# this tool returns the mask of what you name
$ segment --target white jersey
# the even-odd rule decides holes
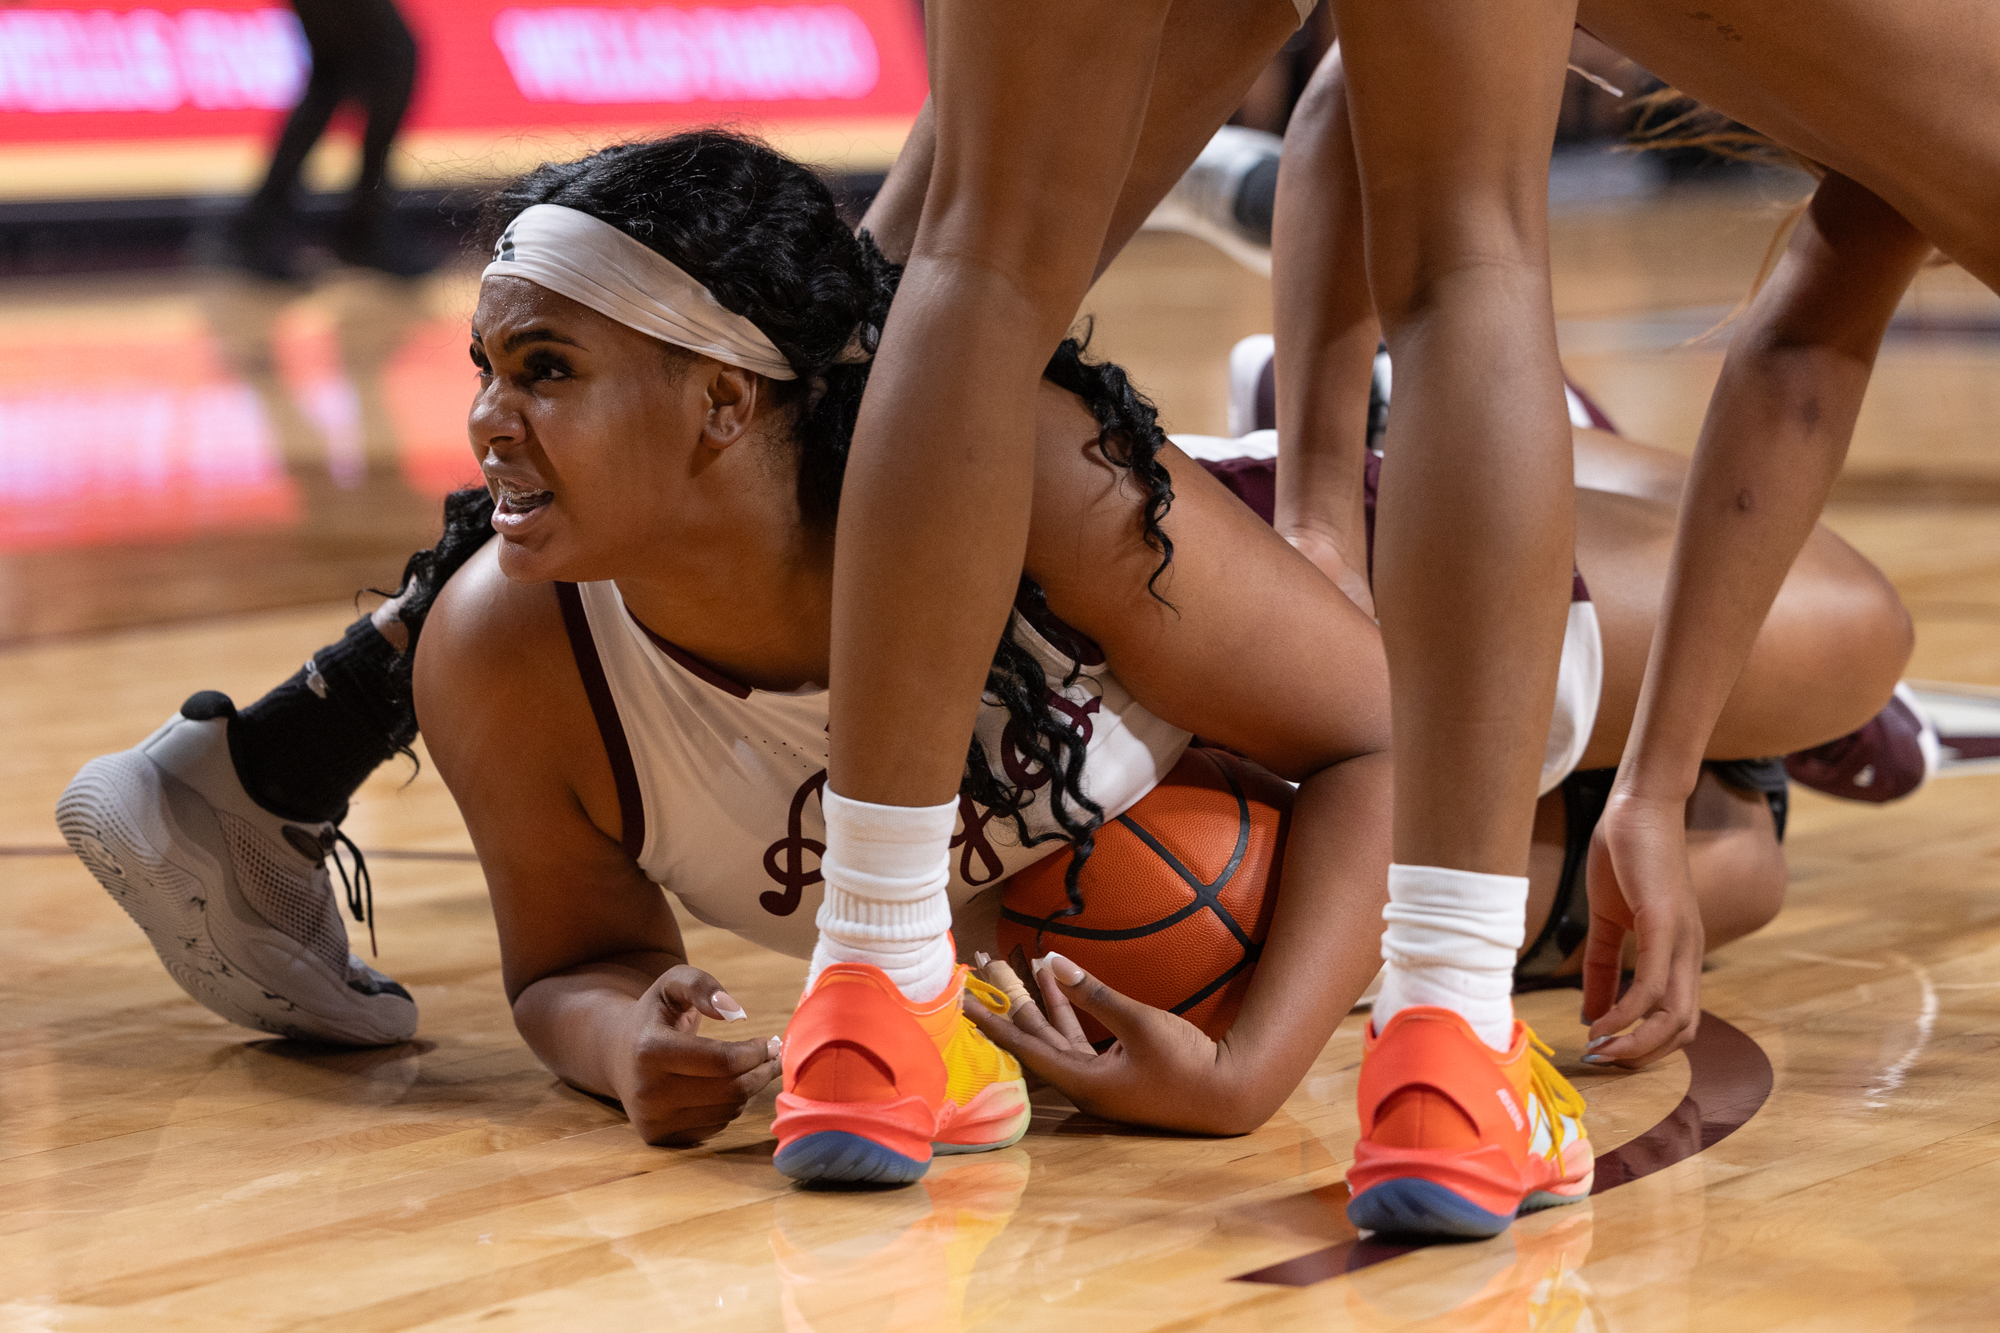
[[[635,621],[612,581],[557,586],[568,634],[617,782],[625,848],[649,878],[675,895],[695,918],[796,958],[811,956],[823,886],[819,863],[826,835],[819,797],[826,781],[828,696],[822,687],[784,694],[750,689],[728,680]],[[1087,739],[1083,788],[1110,819],[1127,810],[1172,770],[1192,737],[1142,708],[1106,667],[1097,647],[1051,619],[1038,628],[1017,609],[1013,634],[1043,664],[1054,706],[1069,714]],[[954,910],[984,888],[1067,846],[1059,838],[1024,847],[1011,816],[998,816],[962,798],[948,893]],[[977,736],[1009,781],[1034,794],[1025,813],[1031,836],[1057,831],[1049,806],[1051,774],[1026,767],[1007,733],[1009,714],[990,702],[977,715]]]

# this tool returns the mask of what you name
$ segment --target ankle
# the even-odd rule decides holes
[[[1384,910],[1383,954],[1387,967],[1374,1015],[1378,1032],[1402,1009],[1420,1004],[1445,1008],[1461,1016],[1486,1045],[1504,1053],[1511,1045],[1513,1022],[1511,996],[1514,964],[1524,937],[1527,878],[1486,874],[1445,868],[1395,864],[1389,871],[1390,902]]]
[[[959,808],[956,800],[931,807],[886,806],[846,799],[828,788],[821,795],[827,830],[822,865],[827,889],[817,920],[820,931],[807,984],[809,989],[825,966],[834,962],[864,963],[881,969],[907,998],[920,1003],[935,998],[949,984],[957,961],[950,945],[949,844]]]

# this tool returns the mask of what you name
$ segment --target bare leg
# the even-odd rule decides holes
[[[1118,198],[1093,277],[1100,276],[1193,161],[1294,28],[1295,12],[1288,0],[1177,0],[1169,13],[1159,50],[1153,86],[1168,93],[1150,99],[1136,150]],[[936,130],[934,103],[927,100],[893,168],[861,223],[892,262],[905,263],[912,249],[935,154]]]
[[[1516,1088],[1534,1063],[1511,1007],[1513,956],[1524,935],[1530,838],[1566,617],[1574,533],[1570,440],[1549,285],[1546,202],[1548,166],[1574,18],[1574,0],[1333,0],[1362,187],[1369,284],[1399,378],[1377,517],[1375,597],[1391,679],[1395,764],[1394,843],[1383,942],[1386,969],[1358,1095],[1362,1132],[1349,1178],[1348,1220],[1369,1230],[1488,1236],[1502,1230],[1533,1190],[1567,1203],[1587,1195],[1590,1166],[1576,1096],[1546,1070],[1527,1091],[1561,1151],[1525,1164],[1543,1184],[1472,1186],[1471,1160],[1516,1160],[1526,1117],[1493,1057],[1499,1052]]]
[[[829,786],[850,799],[897,806],[932,806],[954,796],[993,646],[1000,636],[1024,556],[1032,469],[1034,385],[1084,295],[1137,143],[1167,6],[1129,7],[1090,0],[1014,7],[949,2],[932,6],[930,36],[936,87],[951,89],[934,104],[937,144],[923,215],[857,423],[837,533],[834,583]]]
[[[1033,450],[1034,386],[1096,272],[1115,223],[1136,227],[1151,201],[1120,200],[1145,130],[1160,144],[1136,192],[1168,189],[1225,114],[1249,58],[1215,60],[1217,51],[1254,50],[1259,67],[1295,24],[1290,5],[1195,5],[1168,36],[1166,2],[1117,6],[1105,0],[1043,0],[1026,8],[946,2],[932,9],[931,43],[940,96],[912,150],[932,157],[922,217],[857,427],[836,546],[830,786],[851,799],[898,805],[933,805],[955,794],[988,662],[1004,624],[1024,553]],[[1178,86],[1149,120],[1156,69],[1168,55]],[[907,197],[898,186],[882,216],[907,218]],[[1193,58],[1205,43],[1209,72]]]
[[[1816,527],[1790,571],[1738,676],[1707,746],[1706,758],[1747,758],[1790,753],[1851,732],[1882,708],[1907,662],[1912,646],[1911,620],[1882,573],[1826,528]],[[1660,618],[1675,532],[1676,509],[1658,501],[1583,489],[1577,492],[1577,560],[1596,604],[1604,645],[1604,687],[1596,726],[1581,767],[1615,767],[1623,752],[1653,635]],[[1627,445],[1619,453],[1624,458],[1644,447]]]
[[[1366,208],[1370,283],[1398,369],[1398,392],[1378,519],[1376,596],[1391,670],[1397,758],[1396,862],[1508,875],[1525,871],[1538,770],[1552,704],[1573,546],[1569,433],[1555,344],[1547,258],[1546,179],[1574,13],[1564,0],[1472,5],[1436,0],[1390,6],[1335,0]]]
[[[951,1017],[963,985],[948,946],[949,849],[973,724],[1026,554],[1034,475],[1037,387],[1097,268],[1144,126],[1171,0],[1032,0],[1002,7],[979,0],[932,0],[928,35],[934,96],[927,133],[912,148],[931,157],[921,216],[856,423],[835,537],[825,838],[820,864],[826,887],[806,996],[792,1021],[802,1040],[786,1042],[785,1083],[774,1122],[778,1169],[801,1180],[912,1180],[929,1166],[930,1144],[886,1106],[880,1088],[931,1087],[923,1074],[909,1081],[871,1045],[865,1070],[821,1040],[832,1024],[846,1042],[868,1042],[881,1000],[854,1000],[860,986]],[[985,1078],[973,1100],[991,1093],[1026,1125],[1025,1091],[998,1055],[980,1076],[950,1064],[958,1036],[937,1048],[954,1075]],[[899,185],[882,214],[908,213]]]

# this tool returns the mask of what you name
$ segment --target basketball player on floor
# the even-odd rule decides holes
[[[318,857],[334,826],[271,809],[337,811],[371,766],[415,735],[406,653],[387,648],[385,632],[427,641],[417,690],[432,751],[464,810],[493,892],[515,1018],[528,1042],[568,1082],[619,1099],[649,1141],[691,1142],[719,1129],[776,1071],[765,1046],[698,1037],[699,1019],[737,1016],[726,990],[687,961],[658,883],[705,919],[781,950],[809,955],[825,751],[825,692],[811,689],[828,651],[827,537],[866,367],[865,328],[889,301],[896,273],[839,229],[824,187],[803,168],[726,135],[691,135],[542,169],[496,204],[506,232],[474,326],[482,379],[470,426],[493,489],[454,496],[444,542],[416,560],[404,596],[250,709],[203,693],[139,749],[93,761],[65,794],[60,817],[74,848],[147,930],[189,992],[228,1017],[281,1031],[371,1041],[406,1035],[415,1015],[402,988],[350,962]],[[951,906],[1142,800],[1197,728],[1303,781],[1268,943],[1235,1028],[1211,1036],[1164,1012],[1110,996],[1060,961],[1051,980],[1125,1038],[1105,1057],[1055,1053],[983,1019],[1084,1106],[1119,1119],[1218,1133],[1254,1128],[1285,1098],[1373,971],[1387,822],[1382,666],[1372,626],[1347,599],[1159,435],[1150,410],[1114,368],[1088,366],[1070,345],[1049,366],[1038,435],[1037,510],[1021,604],[989,674],[975,761],[964,778]],[[1722,742],[1752,754],[1818,740],[1879,706],[1906,649],[1906,623],[1878,578],[1830,540],[1799,586],[1830,582],[1848,619],[1820,625],[1850,647],[1837,680],[1809,645],[1746,676],[1746,690],[1782,661],[1804,665],[1790,691],[1816,707]],[[1018,1070],[947,1010],[935,1016],[968,1077],[935,1093],[953,1108],[945,1124],[913,1125],[878,1179],[911,1178],[933,1151],[999,1146],[1026,1123]],[[1775,911],[1772,818],[1739,800],[1740,851],[1711,868],[1716,940],[1756,925],[1740,912],[1750,878]],[[1642,637],[1658,585],[1605,549],[1607,626]],[[1569,716],[1546,786],[1591,752],[1623,743],[1619,717]],[[1570,1103],[1547,1148],[1559,1159],[1587,1152]],[[257,922],[290,906],[305,929]],[[1606,660],[1637,662],[1612,634]]]

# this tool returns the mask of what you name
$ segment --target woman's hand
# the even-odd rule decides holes
[[[634,1005],[630,1038],[616,1092],[633,1126],[646,1142],[657,1146],[692,1146],[722,1130],[739,1114],[747,1102],[779,1075],[779,1040],[719,1041],[697,1035],[702,1016],[726,1022],[743,1017],[743,1011],[710,974],[684,963],[663,972]]]
[[[1593,835],[1586,874],[1592,921],[1583,959],[1584,1018],[1593,1020],[1585,1062],[1638,1068],[1665,1056],[1693,1041],[1699,1023],[1700,973],[1705,947],[1704,929],[1689,875],[1684,802],[1614,794]],[[1636,932],[1638,945],[1634,981],[1622,998],[1618,994],[1626,932]]]
[[[1086,1112],[1108,1120],[1209,1134],[1241,1134],[1258,1128],[1238,1102],[1226,1049],[1183,1018],[1119,995],[1062,955],[1052,953],[1037,962],[1035,974],[1047,1013],[1018,999],[1009,1016],[997,1015],[975,1001],[965,1007],[979,1029]],[[1098,1020],[1117,1040],[1105,1053],[1094,1052],[1075,1015],[1077,1007]]]
[[[1365,564],[1358,567],[1346,560],[1334,542],[1321,534],[1306,529],[1286,534],[1287,541],[1328,578],[1366,615],[1375,619],[1374,602]]]

